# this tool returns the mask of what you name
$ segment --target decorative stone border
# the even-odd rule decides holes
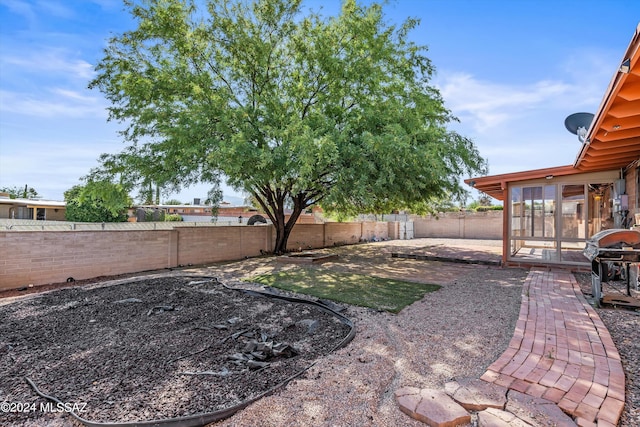
[[[446,383],[444,391],[432,389],[420,389],[413,387],[404,387],[396,391],[396,398],[401,410],[413,418],[419,420],[432,427],[451,427],[470,423],[473,415],[479,427],[529,427],[533,425],[551,425],[559,427],[576,426],[575,422],[554,403],[548,400],[534,397],[478,379],[464,379],[457,382]]]

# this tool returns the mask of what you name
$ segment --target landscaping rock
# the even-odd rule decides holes
[[[523,393],[511,389],[507,395],[508,402],[505,409],[524,421],[532,425],[539,426],[569,427],[574,427],[577,425],[572,418],[565,414],[555,403],[545,399],[529,396]]]
[[[488,408],[476,414],[478,415],[478,427],[530,427],[530,425],[517,417],[513,414],[499,409],[492,408]]]
[[[432,427],[452,427],[465,424],[470,423],[471,417],[469,413],[452,399],[443,391],[434,389],[421,389],[413,387],[404,387],[396,390],[396,398],[401,411],[413,418],[427,424]]]
[[[470,411],[481,411],[488,408],[504,409],[507,402],[507,388],[478,379],[474,378],[467,378],[445,384],[445,392],[458,403],[466,409]]]
[[[311,334],[315,332],[319,325],[318,321],[314,319],[304,319],[297,322],[296,321],[296,326],[306,330],[306,333]]]

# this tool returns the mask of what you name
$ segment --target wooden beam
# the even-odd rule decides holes
[[[600,130],[603,130],[611,132],[620,129],[634,128],[639,126],[637,117],[619,118],[611,117],[607,117],[600,126]]]
[[[624,145],[620,145],[616,147],[605,147],[601,149],[596,149],[595,147],[587,152],[585,158],[590,157],[601,157],[612,158],[620,157],[629,153],[640,153],[640,144],[628,144]],[[604,145],[606,143],[601,143],[600,146]]]
[[[612,131],[600,130],[596,136],[595,140],[606,142],[615,141],[623,141],[635,138],[636,139],[640,138],[640,125],[639,127],[615,130]],[[628,143],[621,142],[622,145],[627,145]]]
[[[631,82],[627,81],[620,90],[618,94],[619,97],[627,101],[640,100],[640,81],[635,81]]]
[[[635,116],[640,116],[640,101],[627,101],[616,99],[611,107],[608,111],[608,115],[618,118],[630,117]]]

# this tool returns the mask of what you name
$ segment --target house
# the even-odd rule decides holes
[[[184,221],[195,222],[212,222],[213,206],[201,204],[199,199],[194,199],[194,204],[166,205],[162,204],[156,205],[144,205],[136,206],[130,209],[129,217],[136,217],[135,211],[139,209],[152,210],[158,210],[171,215],[177,214],[181,216]],[[227,202],[221,202],[220,206],[218,206],[216,219],[220,222],[242,222],[246,223],[249,218],[259,212],[255,208],[247,206],[233,206]]]
[[[602,230],[612,228],[628,228],[640,222],[640,23],[620,62],[597,110],[581,138],[582,144],[573,164],[542,169],[465,179],[465,183],[504,203],[502,264],[528,266],[542,264],[560,264],[571,267],[582,267],[589,262],[582,254],[586,239]]]
[[[34,199],[27,199],[21,198],[11,199],[7,193],[0,193],[0,219],[20,219],[65,221],[66,204],[62,201],[53,201]]]
[[[182,205],[146,205],[136,206],[130,209],[129,218],[137,218],[136,211],[139,209],[164,211],[165,214],[177,214],[181,216],[184,221],[193,222],[211,222],[212,218],[212,205],[200,205],[200,199],[194,199],[194,204]],[[247,224],[250,218],[258,215],[268,222],[268,216],[261,210],[259,210],[252,206],[233,206],[228,202],[223,202],[218,206],[216,220],[218,222],[227,222],[232,223]],[[298,218],[297,223],[311,224],[319,222],[316,215],[313,213],[322,212],[320,208],[314,207],[313,212],[305,212]],[[285,211],[285,217],[288,218],[289,213]],[[136,220],[140,222],[142,217]]]

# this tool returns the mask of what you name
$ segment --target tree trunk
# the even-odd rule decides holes
[[[276,239],[274,249],[274,254],[281,255],[285,253],[288,239],[290,233],[286,233],[286,227],[283,221],[278,223],[274,223],[276,230]]]
[[[264,187],[259,191],[252,192],[254,199],[258,202],[264,211],[270,218],[276,230],[276,239],[273,251],[274,254],[279,255],[286,253],[288,240],[292,230],[301,213],[307,206],[308,200],[303,192],[293,197],[294,206],[289,220],[285,221],[285,196],[286,192],[280,191],[273,191],[268,187]]]
[[[295,224],[301,213],[303,208],[295,204],[289,220],[285,222],[284,209],[282,209],[282,214],[281,218],[275,218],[278,220],[274,224],[276,231],[276,240],[274,248],[274,254],[280,255],[286,253],[287,249],[288,240]]]

